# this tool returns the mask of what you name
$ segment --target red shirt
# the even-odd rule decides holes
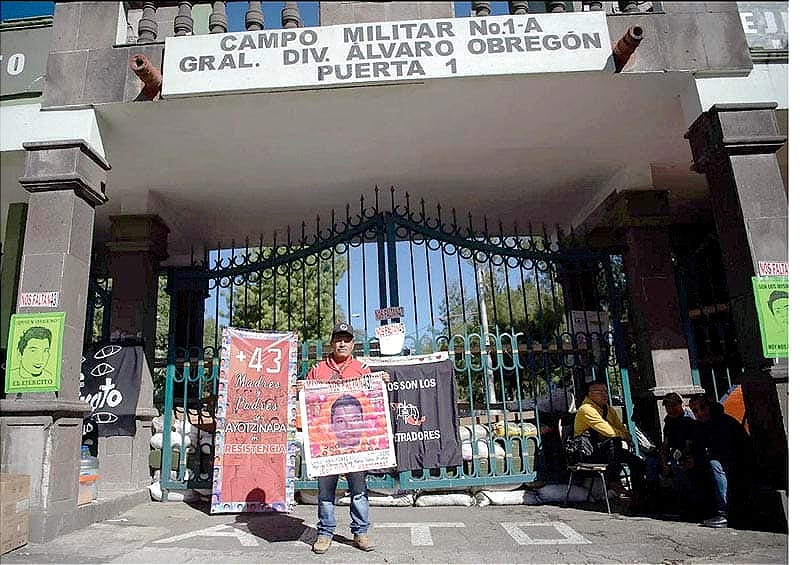
[[[332,354],[327,356],[323,362],[319,363],[308,372],[305,380],[320,381],[326,381],[356,378],[371,372],[370,367],[351,356],[340,364],[336,363]]]

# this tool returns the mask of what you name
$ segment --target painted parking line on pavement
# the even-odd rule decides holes
[[[576,545],[592,543],[569,526],[562,522],[502,522],[500,526],[520,545],[546,545],[569,544]],[[248,532],[228,524],[221,524],[153,541],[154,544],[168,544],[194,538],[207,537],[226,537],[235,538],[240,545],[247,547],[258,547],[260,538]],[[461,522],[391,522],[372,525],[374,529],[409,529],[412,546],[434,546],[431,528],[466,528],[465,524]],[[560,534],[563,537],[531,537],[528,532],[541,528],[547,528]],[[300,540],[293,540],[292,545],[307,546],[307,542]],[[312,537],[308,527],[303,537]]]
[[[568,544],[590,544],[591,542],[576,531],[562,522],[502,522],[501,525],[512,538],[520,545],[545,545]],[[562,538],[532,538],[521,528],[537,528],[539,527],[548,527],[555,530],[563,536]]]
[[[257,547],[259,544],[259,538],[250,533],[234,527],[228,524],[222,524],[199,530],[194,531],[162,539],[153,541],[154,544],[166,544],[193,538],[198,537],[232,537],[237,539],[242,546],[251,547]]]
[[[411,539],[412,546],[433,546],[434,544],[430,529],[434,527],[441,528],[462,528],[466,527],[464,523],[458,522],[393,522],[388,523],[373,524],[372,528],[406,528],[410,529]]]

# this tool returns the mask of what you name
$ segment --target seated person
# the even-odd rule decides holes
[[[661,466],[664,476],[671,479],[672,494],[677,495],[669,498],[683,516],[689,516],[694,511],[696,506],[693,502],[697,500],[701,491],[704,478],[698,469],[688,469],[686,463],[690,457],[697,459],[699,454],[695,452],[698,445],[698,424],[691,411],[686,409],[683,398],[679,394],[672,392],[663,397],[662,403],[666,411],[663,429],[663,441],[660,451]]]
[[[577,412],[574,425],[574,435],[587,434],[594,448],[593,453],[585,462],[608,463],[607,478],[609,486],[619,494],[626,492],[619,480],[621,472],[621,463],[627,464],[631,473],[631,484],[634,492],[641,492],[644,486],[644,461],[622,446],[622,441],[630,442],[630,436],[614,410],[609,405],[609,397],[606,385],[598,380],[589,384],[587,395]]]
[[[698,432],[698,453],[701,453],[702,460],[690,459],[688,466],[700,466],[710,473],[711,481],[711,489],[714,496],[715,508],[715,515],[704,521],[703,525],[716,528],[727,527],[728,523],[729,497],[741,496],[752,474],[751,467],[754,456],[750,439],[741,423],[724,412],[723,406],[707,395],[699,395],[691,399],[690,406],[699,423]]]

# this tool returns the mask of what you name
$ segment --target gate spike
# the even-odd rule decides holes
[[[291,226],[287,224],[287,229],[286,231],[287,235],[287,239],[286,243],[287,251],[291,246],[292,241],[291,240]]]
[[[263,232],[261,232],[259,236],[259,259],[262,260],[264,259],[264,239]]]
[[[375,194],[375,212],[378,213],[380,208],[379,203],[379,188],[377,184],[376,184],[374,188]]]
[[[395,205],[395,199],[394,197],[395,193],[395,189],[394,185],[390,185],[390,193],[391,211],[393,212],[396,210]]]
[[[300,241],[301,245],[305,246],[306,244],[306,222],[302,220],[301,225],[301,239]]]
[[[502,218],[498,220],[498,225],[501,241],[504,239]]]
[[[468,217],[468,223],[469,227],[470,235],[474,234],[473,221],[473,217],[471,211],[467,213]]]
[[[488,221],[488,219],[486,215],[483,216],[484,226],[484,236],[488,243],[489,238]]]
[[[426,213],[425,208],[425,202],[424,198],[420,198],[421,211],[422,215],[422,219],[423,223],[427,221]]]
[[[348,226],[350,223],[351,218],[350,211],[350,206],[349,201],[346,205],[346,222]]]
[[[454,232],[454,234],[457,228],[457,224],[456,209],[454,206],[451,210],[452,220],[452,225]]]
[[[317,239],[321,238],[321,229],[320,222],[321,224],[321,219],[319,214],[317,214],[316,217],[316,227]],[[362,206],[363,204],[363,196],[362,198]]]
[[[274,256],[277,252],[277,230],[276,228],[273,232],[273,244],[272,253]]]
[[[547,227],[545,223],[543,221],[542,226],[542,230],[543,240],[544,250],[545,250],[549,249],[550,243],[550,236],[549,238]]]
[[[360,214],[362,218],[364,217],[365,213],[365,208],[364,206],[365,202],[365,198],[363,194],[361,194],[360,199]]]

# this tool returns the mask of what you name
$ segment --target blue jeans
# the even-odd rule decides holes
[[[370,525],[368,517],[369,505],[366,484],[366,472],[359,472],[347,473],[346,475],[350,497],[351,532],[355,535],[366,533]],[[318,476],[318,515],[317,532],[318,536],[333,537],[336,525],[335,514],[335,489],[340,475]]]
[[[717,513],[722,516],[727,516],[728,508],[728,482],[727,475],[720,461],[716,460],[710,460],[709,464],[711,471],[712,483]]]

